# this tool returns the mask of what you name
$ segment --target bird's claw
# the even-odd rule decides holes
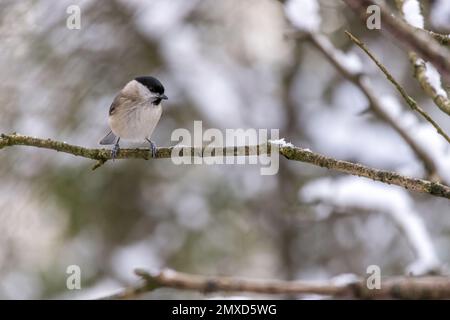
[[[111,156],[113,163],[120,149],[119,144],[115,144],[112,150],[111,151]]]
[[[152,158],[156,158],[157,151],[157,147],[156,146],[152,141],[147,139],[147,141],[148,141],[150,145],[150,149],[152,157]]]

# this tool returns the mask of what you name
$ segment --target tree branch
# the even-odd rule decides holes
[[[370,51],[360,40],[350,33],[351,32],[346,31],[346,33],[352,41],[364,51],[380,69],[384,73],[387,78],[395,87],[405,101],[411,109],[417,112],[431,124],[436,130],[440,135],[446,139],[449,144],[450,142],[450,138],[443,130],[434,120],[430,115],[423,110],[413,98],[408,95],[404,89],[395,79],[390,73],[387,69]]]
[[[409,55],[411,63],[414,68],[414,76],[417,80],[425,93],[432,99],[436,106],[443,112],[450,116],[450,100],[445,95],[439,94],[430,82],[427,75],[427,68],[424,60],[420,59],[415,52],[410,52]]]
[[[290,160],[308,163],[313,165],[330,169],[343,173],[364,177],[377,181],[389,184],[397,185],[409,190],[445,198],[450,199],[450,187],[443,184],[426,180],[408,177],[394,172],[372,168],[356,163],[334,159],[311,151],[307,149],[296,147],[290,144],[278,144],[274,142],[259,144],[261,145],[216,148],[206,154],[207,149],[212,148],[179,146],[171,147],[157,147],[156,158],[171,158],[173,152],[178,156],[191,156],[206,157],[210,156],[214,157],[227,155],[228,156],[252,156],[270,154],[272,150],[277,150],[279,154]],[[91,149],[69,144],[63,142],[15,134],[8,135],[2,134],[0,137],[0,149],[10,146],[21,145],[49,149],[103,162],[103,163],[111,159],[111,151],[107,149]],[[115,159],[150,159],[150,150],[136,148],[134,149],[121,149]]]
[[[434,87],[430,81],[427,74],[427,67],[424,60],[423,60],[412,50],[409,54],[410,61],[414,68],[414,75],[417,80],[425,93],[434,101],[435,105],[439,107],[442,111],[448,115],[450,115],[450,100],[445,92],[440,93],[438,88]],[[449,44],[449,36],[443,35],[428,31],[430,34],[442,44]],[[403,9],[404,1],[402,0],[396,0],[396,4],[397,8],[400,12],[404,18],[405,14]]]
[[[425,31],[413,27],[404,21],[393,16],[386,6],[373,0],[343,0],[348,6],[358,14],[361,20],[365,23],[367,18],[367,8],[372,5],[377,5],[380,9],[382,25],[382,30],[386,30],[402,43],[410,49],[415,51],[426,60],[431,62],[442,74],[446,80],[450,80],[450,52],[440,45],[430,34]]]
[[[428,30],[426,31],[436,40],[442,45],[446,46],[450,45],[450,35],[448,34],[442,34],[438,33]]]
[[[368,289],[366,279],[355,279],[351,282],[341,283],[332,280],[324,282],[244,279],[242,278],[213,276],[213,277],[194,275],[166,269],[154,274],[139,269],[134,272],[143,279],[143,283],[126,289],[116,294],[103,298],[104,299],[130,299],[144,293],[153,291],[158,288],[169,288],[194,291],[205,293],[218,292],[242,292],[262,294],[312,294],[336,297],[348,297],[364,299],[443,299],[450,298],[450,278],[442,276],[428,277],[398,277],[382,279],[380,289]]]
[[[381,101],[376,93],[373,89],[368,80],[367,75],[360,73],[352,73],[339,59],[335,53],[335,48],[329,40],[323,36],[314,34],[306,35],[308,39],[344,77],[358,87],[365,95],[369,102],[369,106],[375,114],[393,128],[410,147],[418,159],[422,162],[427,173],[428,178],[434,181],[443,180],[440,176],[436,165],[434,161],[422,147],[411,136],[389,113],[385,111]]]

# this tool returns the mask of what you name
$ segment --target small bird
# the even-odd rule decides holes
[[[108,120],[111,131],[99,142],[102,145],[110,145],[114,144],[111,154],[113,161],[120,150],[119,141],[122,139],[133,141],[147,141],[150,145],[152,157],[156,157],[156,147],[150,138],[156,126],[160,119],[162,112],[161,101],[169,99],[164,93],[165,89],[159,80],[150,76],[139,76],[127,83],[123,89],[118,93],[110,107]]]

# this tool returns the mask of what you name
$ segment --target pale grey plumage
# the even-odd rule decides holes
[[[164,89],[158,80],[151,77],[145,77],[143,83],[137,81],[138,78],[129,82],[119,93],[115,98],[110,108],[108,121],[111,130],[99,143],[103,145],[115,144],[115,150],[113,150],[113,158],[119,148],[118,143],[120,139],[135,141],[146,141],[150,142],[153,154],[156,149],[150,138],[156,126],[160,119],[162,111],[161,101],[168,98],[164,94]],[[160,86],[156,88],[158,92],[151,91],[154,80]],[[145,82],[150,78],[150,84]]]

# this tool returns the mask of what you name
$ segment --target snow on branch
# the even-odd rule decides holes
[[[337,49],[328,38],[323,35],[319,34],[317,28],[306,28],[298,21],[305,12],[298,9],[303,1],[308,1],[316,3],[310,6],[315,8],[317,4],[314,0],[291,0],[285,3],[285,10],[287,18],[295,29],[300,30],[293,33],[288,33],[289,37],[299,40],[309,40],[330,62],[342,75],[358,87],[364,93],[368,100],[370,109],[381,119],[394,129],[410,147],[417,157],[422,163],[429,179],[433,181],[445,181],[439,171],[437,163],[406,129],[396,120],[386,108],[384,103],[379,97],[373,89],[367,76],[364,72],[363,64],[357,55],[351,52],[345,53]],[[438,131],[446,137],[446,135],[436,122],[418,106],[414,103],[412,106],[421,114],[433,124]],[[318,15],[318,10],[314,10],[314,15]],[[315,20],[320,21],[320,16]]]
[[[414,67],[414,75],[417,79],[425,93],[431,98],[433,99],[434,103],[438,106],[440,110],[444,112],[450,116],[450,100],[448,97],[447,92],[443,89],[440,76],[438,72],[431,63],[425,61],[421,59],[412,51],[410,54],[410,60]]]
[[[416,0],[405,0],[401,6],[401,9],[404,15],[405,20],[411,25],[417,28],[423,29],[424,27],[424,19],[422,13],[421,14],[420,3]],[[397,3],[401,2],[401,0],[397,2]]]
[[[430,62],[439,70],[446,80],[450,80],[450,52],[441,46],[439,42],[435,41],[434,37],[425,31],[418,32],[418,29],[412,26],[406,22],[393,16],[386,6],[377,1],[371,0],[343,0],[361,19],[365,24],[367,16],[366,10],[368,6],[377,5],[380,9],[381,18],[383,26],[382,31],[387,31],[404,45],[410,49],[415,51],[424,59]],[[410,18],[414,23],[419,24],[420,22],[416,16],[412,17],[415,11],[415,4],[408,6]]]
[[[317,0],[288,0],[285,4],[285,13],[287,17],[294,26],[300,30],[312,32],[312,31],[316,31],[320,28],[321,18],[319,12],[319,5]]]
[[[441,136],[450,144],[450,138],[434,119],[410,96],[409,96],[405,90],[390,73],[387,69],[370,51],[365,45],[365,44],[348,31],[346,33],[353,42],[362,49],[379,68],[385,75],[387,79],[391,82],[411,109],[419,114],[432,125]]]
[[[300,148],[290,144],[277,142],[275,143],[268,142],[260,145],[252,146],[245,146],[223,147],[218,153],[216,148],[213,153],[209,152],[206,154],[213,157],[226,155],[243,156],[251,156],[269,154],[273,151],[277,151],[281,155],[290,160],[302,162],[348,174],[367,178],[384,183],[396,185],[413,191],[450,199],[450,187],[440,183],[421,179],[413,178],[389,171],[372,168],[356,163],[336,159],[320,154],[313,152],[308,149]],[[0,137],[0,150],[7,147],[20,145],[48,149],[66,153],[98,161],[102,164],[111,159],[111,150],[105,149],[92,149],[69,144],[64,142],[15,134],[8,135],[2,134]],[[207,148],[197,147],[175,146],[177,147],[157,147],[156,158],[171,158],[173,149],[177,155],[181,157],[186,155],[203,157]],[[135,148],[133,149],[121,149],[117,154],[116,159],[143,159],[148,160],[151,158],[149,149],[143,149]]]
[[[446,91],[443,89],[441,81],[441,76],[432,63],[423,61],[415,52],[411,51],[409,54],[411,63],[414,67],[414,74],[425,93],[432,98],[435,104],[444,112],[450,116],[450,101]],[[420,29],[424,29],[424,20],[420,8],[420,3],[416,0],[397,0],[396,3],[398,8],[402,14],[404,19],[410,24]],[[431,32],[428,32],[442,44],[448,41],[448,36],[438,34]]]
[[[434,160],[425,150],[399,122],[387,110],[385,104],[371,85],[367,75],[363,71],[362,62],[356,59],[359,57],[352,55],[356,58],[349,59],[347,55],[336,49],[329,39],[322,35],[316,34],[307,34],[307,38],[325,57],[345,78],[357,86],[366,96],[369,103],[369,108],[381,119],[394,129],[410,147],[417,157],[423,164],[424,168],[431,180],[442,180],[441,176],[438,171],[438,167]],[[347,59],[341,59],[346,55]],[[351,63],[348,61],[354,61]]]

